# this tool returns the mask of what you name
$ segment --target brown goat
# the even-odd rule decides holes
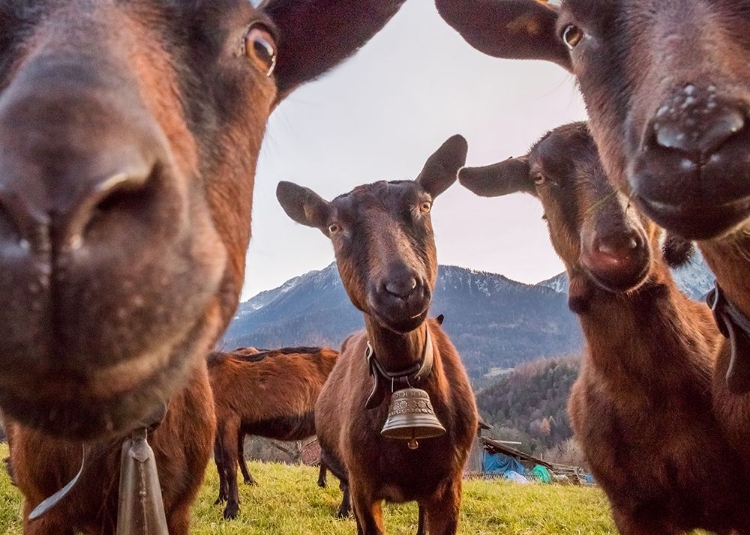
[[[87,462],[79,484],[63,503],[39,521],[25,523],[26,533],[114,532],[121,442],[141,421],[168,400],[167,417],[151,438],[160,474],[171,534],[188,533],[190,503],[199,487],[212,450],[214,421],[205,357],[234,314],[244,278],[255,168],[267,118],[280,101],[301,83],[317,77],[355,52],[395,14],[404,0],[266,0],[260,8],[245,0],[151,0],[104,2],[81,0],[10,0],[0,3],[0,221],[0,406],[12,428],[11,463],[24,498],[24,514],[74,477],[80,461],[81,444],[63,440],[89,440]]]
[[[5,0],[0,5],[0,243],[0,363],[0,407],[9,418],[53,435],[86,440],[127,431],[185,385],[234,315],[243,281],[255,169],[267,118],[281,100],[302,82],[314,79],[356,51],[395,14],[404,0],[267,0],[258,8],[246,0],[150,0],[103,2],[83,0]]]
[[[81,478],[68,496],[54,508],[37,520],[29,521],[28,517],[34,507],[68,483],[78,471],[81,461],[82,443],[50,438],[41,432],[11,423],[9,427],[12,471],[18,486],[24,496],[24,533],[28,535],[72,535],[79,532],[97,534],[114,534],[116,529],[119,492],[121,439],[100,440],[88,446],[84,471]],[[190,508],[200,488],[211,451],[215,425],[211,392],[205,367],[198,367],[183,391],[172,397],[164,421],[148,437],[156,459],[168,529],[171,535],[189,534]]]
[[[316,426],[321,447],[330,470],[348,483],[360,535],[383,534],[382,501],[418,501],[420,512],[420,532],[439,535],[456,534],[461,497],[461,474],[477,428],[477,413],[473,394],[460,357],[436,320],[426,319],[437,274],[437,261],[430,216],[433,200],[455,181],[458,169],[464,163],[467,149],[465,139],[454,135],[429,159],[416,181],[379,182],[358,187],[328,203],[310,190],[284,181],[278,185],[277,196],[286,213],[298,223],[317,228],[332,240],[339,273],[352,303],[364,313],[365,329],[348,338],[316,406]],[[429,350],[435,358],[431,372],[417,381],[411,371],[407,372],[416,387],[428,392],[436,415],[447,431],[443,436],[422,440],[416,450],[408,449],[406,441],[386,437],[380,434],[388,414],[388,406],[376,393],[365,408],[374,381],[365,354],[369,345],[380,367],[392,374],[423,367]],[[376,371],[375,385],[383,386]]]
[[[569,305],[577,313],[588,344],[580,375],[572,389],[569,405],[572,426],[595,477],[608,496],[619,532],[627,534],[676,534],[702,527],[719,533],[750,532],[747,504],[750,497],[747,481],[736,471],[737,460],[712,412],[711,381],[715,352],[721,337],[706,306],[688,299],[675,285],[659,248],[660,228],[633,210],[626,198],[615,191],[603,171],[595,145],[584,123],[576,123],[555,129],[537,142],[526,156],[483,168],[465,168],[458,174],[462,184],[482,196],[495,196],[518,192],[531,193],[542,202],[553,246],[565,264],[570,282]]]
[[[530,0],[500,2],[485,0],[436,0],[442,16],[474,46],[493,56],[553,60],[576,75],[589,113],[591,129],[607,173],[616,186],[626,192],[645,213],[669,231],[695,240],[717,280],[717,314],[729,339],[722,344],[716,362],[714,381],[714,407],[750,475],[750,306],[750,283],[746,275],[750,267],[750,160],[747,149],[750,136],[747,119],[750,102],[750,0],[692,0],[686,3],[651,0],[614,0],[606,2],[564,0],[559,9]]]
[[[322,388],[336,361],[339,352],[330,349],[318,348],[284,348],[251,354],[214,352],[209,355],[208,370],[214,398],[217,427],[214,456],[220,479],[220,488],[217,503],[228,502],[223,514],[226,519],[234,519],[239,511],[239,498],[236,469],[244,460],[242,445],[244,434],[251,434],[279,440],[301,440],[316,434],[314,413],[315,405]]]

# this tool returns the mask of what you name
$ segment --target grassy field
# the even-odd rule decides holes
[[[222,520],[222,508],[213,505],[218,489],[218,478],[212,462],[207,472],[205,484],[193,509],[193,534],[296,535],[332,535],[356,533],[354,520],[336,520],[333,515],[341,499],[337,480],[329,476],[329,488],[321,489],[316,486],[317,469],[273,464],[250,463],[250,470],[259,483],[257,487],[241,486],[241,509],[239,517],[230,523]],[[521,485],[495,480],[471,480],[465,482],[459,533],[468,535],[616,534],[610,518],[607,503],[600,490],[593,488],[568,487],[553,485]],[[21,496],[18,490],[10,485],[7,474],[0,473],[0,534],[21,534],[20,517]],[[389,505],[385,507],[388,534],[404,535],[416,533],[416,507],[413,503],[400,506]],[[7,445],[0,445],[0,458],[7,456]]]

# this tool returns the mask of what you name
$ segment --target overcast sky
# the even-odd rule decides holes
[[[469,46],[440,19],[431,0],[408,1],[396,17],[353,58],[324,77],[297,90],[272,115],[262,150],[256,180],[253,213],[253,236],[249,250],[243,301],[263,290],[274,288],[290,278],[333,262],[332,244],[318,231],[294,223],[283,212],[275,197],[275,187],[280,180],[289,180],[311,188],[328,200],[358,185],[379,180],[415,179],[427,158],[450,136],[460,132],[469,142],[468,165],[484,165],[525,153],[531,144],[552,127],[585,118],[584,108],[571,76],[557,66],[543,62],[507,61],[486,57]],[[439,262],[498,273],[522,282],[535,283],[564,270],[549,243],[540,205],[531,196],[518,194],[496,199],[479,199],[456,183],[436,201],[432,212]]]

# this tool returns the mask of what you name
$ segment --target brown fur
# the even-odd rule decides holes
[[[215,459],[220,476],[220,490],[217,503],[228,501],[223,516],[228,519],[235,518],[239,511],[239,499],[236,470],[237,464],[244,461],[241,446],[245,433],[280,440],[300,440],[316,434],[314,412],[316,401],[337,359],[338,352],[331,349],[319,348],[294,348],[247,354],[243,351],[230,353],[214,352],[209,357],[209,375],[214,396],[217,425]]]
[[[55,508],[38,520],[29,521],[27,517],[37,504],[64,486],[78,471],[81,459],[81,443],[52,439],[42,433],[11,423],[9,427],[12,469],[19,488],[24,495],[24,534],[29,535],[57,535],[79,533],[114,534],[116,529],[121,441],[116,439],[91,444],[82,476],[72,492]],[[185,390],[171,399],[165,419],[159,427],[148,436],[156,458],[168,528],[171,535],[189,534],[190,508],[199,491],[212,448],[215,423],[213,415],[211,392],[205,367],[197,367]]]
[[[168,417],[152,437],[172,534],[188,533],[189,507],[202,480],[213,442],[213,411],[204,358],[234,314],[244,279],[255,168],[268,115],[297,85],[317,77],[355,52],[397,12],[403,0],[268,0],[260,9],[245,0],[94,2],[83,0],[6,0],[0,6],[0,146],[0,291],[4,305],[0,309],[0,405],[13,431],[11,450],[13,472],[24,495],[24,516],[74,476],[79,462],[80,440],[89,441],[91,449],[83,481],[66,501],[40,521],[24,523],[26,533],[68,533],[75,529],[110,534],[114,528],[120,443],[146,415],[169,400]],[[251,27],[262,30],[278,51],[277,72],[268,77],[269,63],[246,38]]]
[[[635,211],[608,183],[593,142],[583,124],[560,127],[541,140],[525,158],[527,171],[514,170],[507,161],[484,169],[463,169],[460,175],[462,183],[486,196],[524,190],[538,197],[544,208],[552,243],[565,264],[571,283],[570,301],[578,314],[588,345],[579,377],[572,389],[569,405],[572,426],[597,482],[607,494],[618,530],[627,534],[683,533],[697,527],[728,534],[732,528],[744,533],[750,532],[746,511],[748,484],[737,467],[738,459],[723,436],[720,425],[711,410],[711,379],[715,353],[721,339],[707,306],[690,300],[676,288],[660,252],[658,228]]]
[[[477,413],[473,394],[459,355],[435,319],[425,320],[436,278],[437,261],[429,213],[433,199],[454,182],[458,168],[464,163],[467,149],[464,139],[455,135],[430,158],[417,181],[381,182],[360,187],[328,203],[309,190],[289,183],[280,184],[276,194],[285,210],[295,221],[318,228],[332,238],[339,272],[344,286],[354,305],[364,312],[366,329],[349,337],[316,405],[316,426],[324,458],[330,470],[348,485],[360,535],[383,534],[382,501],[417,501],[419,505],[419,532],[434,535],[456,534],[460,504],[462,472],[477,429]],[[389,411],[387,402],[369,411],[364,407],[373,384],[364,354],[369,340],[382,367],[395,373],[421,361],[428,328],[431,334],[435,362],[431,374],[415,386],[428,392],[436,415],[448,432],[440,437],[420,440],[418,450],[409,450],[406,441],[383,437],[380,433]]]
[[[513,10],[497,7],[492,17],[485,0],[436,0],[447,20],[473,44],[496,56],[547,59],[568,56],[560,63],[576,75],[589,113],[592,134],[597,143],[605,169],[616,187],[621,188],[651,217],[669,231],[698,241],[698,245],[726,296],[746,316],[750,316],[750,284],[747,277],[750,254],[748,223],[750,219],[750,195],[747,111],[750,107],[750,32],[748,0],[696,0],[688,2],[651,0],[615,0],[608,2],[565,0],[559,10],[542,8],[532,0],[521,0]],[[728,390],[727,376],[731,347],[725,339],[718,350],[713,383],[715,412],[745,467],[745,475],[750,477],[750,393],[737,394],[748,388],[747,381]],[[500,21],[493,16],[500,10],[506,18],[533,11],[555,22],[558,34],[571,24],[584,31],[586,37],[569,53],[559,38],[526,34],[517,42],[508,42],[495,33],[477,34],[469,21],[482,18],[490,28]],[[745,351],[738,359],[747,371],[750,357]],[[489,42],[497,45],[491,52]]]
[[[253,178],[267,118],[282,98],[300,84],[317,77],[355,52],[395,14],[404,0],[270,0],[257,9],[247,0],[92,2],[81,0],[4,1],[0,7],[0,145],[0,272],[0,292],[6,304],[0,311],[0,407],[11,419],[60,437],[91,440],[130,431],[134,423],[182,388],[233,316],[244,279],[245,255],[250,236]],[[275,74],[267,76],[270,64],[246,38],[251,27],[266,32],[263,38],[278,50]]]

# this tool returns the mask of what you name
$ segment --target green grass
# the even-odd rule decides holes
[[[237,519],[228,523],[222,519],[223,507],[213,505],[218,489],[218,477],[211,461],[200,496],[193,507],[193,527],[190,533],[201,534],[285,535],[344,534],[351,535],[356,532],[354,520],[335,520],[334,515],[341,498],[337,480],[331,475],[327,489],[317,488],[317,469],[276,464],[249,463],[251,471],[259,484],[256,488],[240,484],[241,510]],[[459,533],[467,535],[516,535],[615,534],[607,503],[600,489],[550,485],[520,485],[499,480],[468,480],[464,485]],[[19,491],[11,485],[3,472],[0,476],[0,533],[11,535],[21,534],[20,510],[21,498]],[[416,531],[417,510],[414,504],[384,506],[387,532],[393,535],[413,535]],[[7,456],[7,445],[0,445],[0,458]]]

